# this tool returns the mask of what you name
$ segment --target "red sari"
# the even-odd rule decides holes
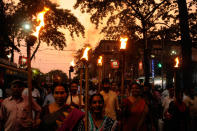
[[[146,131],[147,129],[147,128],[144,121],[145,121],[146,113],[147,115],[148,110],[145,100],[141,98],[138,100],[134,102],[133,102],[128,98],[123,101],[124,110],[123,121],[123,131]]]

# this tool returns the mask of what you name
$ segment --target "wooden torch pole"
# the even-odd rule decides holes
[[[85,63],[85,78],[86,84],[85,88],[86,86],[85,97],[85,131],[88,131],[88,102],[89,104],[88,99],[89,101],[88,97],[88,93],[89,89],[88,84],[88,65],[89,64]]]
[[[80,71],[80,89],[79,102],[80,107],[81,109],[82,101],[82,86],[83,72],[83,68],[81,66]]]

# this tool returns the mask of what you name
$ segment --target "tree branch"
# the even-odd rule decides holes
[[[167,1],[168,0],[163,0],[162,2],[157,5],[157,6],[153,8],[153,10],[148,13],[144,18],[147,20],[151,17],[158,7],[162,5],[163,3]]]
[[[32,55],[30,59],[30,60],[34,59],[32,58],[36,56],[35,55],[38,50],[40,46],[41,40],[40,42],[40,38],[39,37],[39,41],[37,46]]]

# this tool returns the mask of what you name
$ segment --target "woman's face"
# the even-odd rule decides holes
[[[61,104],[60,105],[65,103],[67,96],[67,94],[64,87],[62,86],[56,86],[54,90],[54,97],[57,104]]]
[[[139,96],[140,94],[140,88],[137,84],[133,84],[131,88],[132,97],[133,96]]]
[[[104,105],[104,104],[100,96],[94,96],[92,99],[91,105],[91,109],[93,113],[102,113]]]

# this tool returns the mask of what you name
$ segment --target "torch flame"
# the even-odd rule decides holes
[[[177,56],[175,59],[176,65],[173,67],[178,68],[179,66],[179,58]]]
[[[102,66],[102,56],[99,56],[98,63],[99,66]]]
[[[38,26],[36,28],[36,32],[33,33],[34,36],[39,37],[39,32],[42,27],[44,27],[45,23],[44,22],[44,15],[45,15],[48,10],[49,12],[49,8],[45,7],[44,6],[44,10],[39,13],[38,12],[37,18],[37,22],[40,22]]]
[[[120,39],[121,43],[120,49],[126,49],[126,44],[128,43],[126,43],[128,39],[129,38],[122,38]]]
[[[75,65],[74,61],[73,59],[70,63],[70,65],[74,67]]]
[[[88,61],[88,52],[90,49],[90,47],[86,47],[86,49],[84,51],[83,55],[81,59],[84,59]]]

